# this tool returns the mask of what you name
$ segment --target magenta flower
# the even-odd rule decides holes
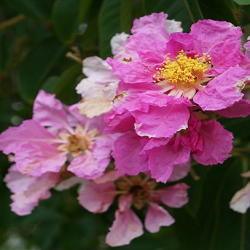
[[[121,78],[118,88],[118,94],[113,109],[108,116],[112,116],[116,118],[122,114],[129,113],[134,119],[135,130],[138,135],[159,138],[163,137],[171,138],[176,132],[186,130],[190,116],[190,107],[194,106],[203,111],[213,111],[227,117],[247,116],[250,112],[250,104],[248,100],[242,100],[243,95],[241,91],[250,79],[249,67],[250,61],[241,51],[241,43],[239,39],[242,33],[239,27],[234,27],[231,23],[208,20],[204,20],[192,25],[190,34],[176,32],[168,35],[162,31],[162,36],[153,36],[151,40],[143,39],[143,31],[139,32],[142,41],[148,40],[145,46],[137,41],[137,33],[132,35],[123,43],[126,49],[126,43],[134,41],[137,45],[135,57],[133,52],[130,60],[125,63],[115,57],[114,59],[108,58],[107,61],[112,68],[112,72]],[[153,21],[156,31],[163,30],[163,22]],[[163,14],[154,14],[156,16],[144,17],[144,21],[149,19],[156,20]],[[234,111],[239,106],[244,109],[238,114]],[[150,29],[147,25],[145,31],[146,35]],[[132,32],[137,27],[135,22]],[[127,60],[128,54],[123,58]]]
[[[154,180],[150,179],[150,175],[147,173],[144,179],[139,176],[130,177],[126,176],[121,176],[115,172],[110,172],[99,178],[99,179],[86,183],[83,187],[78,198],[81,205],[89,211],[95,213],[101,213],[106,211],[113,202],[116,195],[120,195],[118,202],[118,209],[115,213],[115,220],[106,238],[106,243],[114,247],[129,244],[131,240],[142,235],[143,233],[143,224],[131,208],[133,206],[137,209],[142,209],[146,204],[148,208],[145,219],[145,227],[150,233],[158,232],[161,226],[170,226],[175,221],[171,215],[162,207],[160,206],[161,202],[169,207],[180,208],[188,202],[187,193],[188,186],[183,183],[176,184],[172,186],[160,189],[156,189],[157,184]]]
[[[69,107],[63,106],[59,100],[55,99],[54,95],[48,94],[43,91],[40,91],[34,103],[34,112],[33,119],[25,121],[18,127],[12,127],[3,132],[0,136],[0,149],[6,154],[15,153],[16,169],[22,174],[30,176],[39,177],[48,172],[59,173],[64,163],[68,162],[68,170],[75,174],[76,176],[91,179],[101,176],[110,162],[111,138],[107,136],[103,133],[104,125],[101,117],[97,117],[92,120],[78,114],[76,105]]]
[[[233,137],[231,133],[223,128],[216,120],[208,121],[201,121],[192,114],[190,120],[189,118],[188,128],[184,131],[176,133],[172,138],[151,138],[138,136],[133,130],[133,129],[123,133],[114,141],[114,150],[112,155],[115,160],[115,166],[120,174],[136,175],[141,172],[151,171],[151,177],[156,179],[156,181],[166,182],[170,177],[177,164],[187,164],[191,154],[196,161],[204,165],[209,165],[223,163],[230,155],[232,148],[232,141]],[[184,177],[188,170],[184,170]]]

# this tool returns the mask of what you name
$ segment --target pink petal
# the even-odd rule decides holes
[[[101,213],[107,211],[110,206],[113,202],[114,198],[116,194],[114,192],[116,191],[115,184],[112,182],[108,182],[100,184],[97,184],[93,182],[89,182],[85,184],[83,189],[80,193],[78,197],[79,202],[84,208],[93,213]]]
[[[16,167],[21,173],[32,176],[37,177],[42,175],[47,172],[59,172],[67,159],[66,154],[59,151],[54,147],[46,143],[42,142],[33,142],[32,144],[28,143],[24,144],[19,147],[19,151],[15,154]]]
[[[193,153],[193,156],[196,161],[204,165],[211,165],[220,163],[222,164],[226,159],[230,157],[229,153],[231,152],[232,148],[232,143],[233,137],[232,133],[224,129],[220,124],[220,123],[214,120],[212,120],[202,124],[200,131],[200,133],[203,139],[203,149],[202,151]]]
[[[106,167],[102,169],[99,169],[99,167],[96,163],[96,161],[92,153],[88,151],[88,152],[73,159],[73,160],[68,167],[68,171],[70,171],[76,175],[77,176],[82,178],[91,179],[99,178],[103,173],[104,172]]]
[[[115,75],[111,73],[111,67],[105,61],[100,58],[96,56],[91,56],[93,57],[87,57],[87,58],[83,60],[83,73],[88,77],[89,81],[92,81],[94,85],[95,84],[104,85],[118,80],[118,79]],[[88,95],[92,93],[90,93],[84,92],[84,96],[86,94]]]
[[[172,137],[174,133],[183,129],[186,129],[188,125],[188,121],[190,114],[188,108],[190,105],[185,98],[181,98],[175,99],[172,97],[165,97],[165,104],[162,103],[163,100],[159,99],[154,101],[155,97],[153,96],[147,95],[148,99],[145,105],[149,105],[147,113],[143,111],[137,110],[131,112],[135,119],[136,120],[135,127],[137,134],[141,136],[156,137],[156,138],[163,137]]]
[[[168,226],[172,225],[175,221],[173,217],[162,207],[158,205],[155,203],[150,202],[148,211],[146,215],[145,222],[145,226],[148,231],[152,233],[158,232],[159,231],[161,226]]]
[[[107,173],[105,173],[100,177],[94,180],[95,183],[100,184],[112,181],[112,182],[115,181],[121,177],[121,174],[118,173],[118,171],[111,171]]]
[[[112,226],[109,230],[111,231],[107,234],[106,240],[106,244],[107,244],[113,247],[125,245],[130,244],[131,240],[140,236],[143,234],[143,226],[140,220],[137,216],[137,215],[129,208],[122,212],[118,210],[115,213],[115,220]]]
[[[242,99],[243,95],[240,89],[244,87],[245,82],[249,81],[250,77],[248,72],[244,70],[238,66],[231,67],[222,74],[210,81],[204,89],[197,92],[193,99],[202,109],[204,111],[208,110],[212,111],[216,111],[227,108],[231,106],[236,102]]]
[[[162,12],[160,13],[152,13],[154,14],[144,16],[138,19],[135,19],[133,23],[133,26],[131,30],[132,34],[135,34],[139,32],[148,33],[155,32],[155,30],[160,33],[167,38],[168,36],[168,34],[165,28],[166,18],[167,20],[168,15]]]
[[[44,199],[48,199],[51,195],[49,191],[59,180],[59,175],[55,173],[47,173],[37,178],[24,176],[20,173],[15,171],[16,170],[11,170],[5,179],[7,185],[14,194],[10,196],[12,200],[11,209],[12,211],[21,216],[25,215],[30,214],[33,209],[37,206],[39,201]],[[19,187],[19,189],[16,188]]]
[[[43,126],[50,126],[58,128],[64,128],[69,126],[68,122],[67,115],[61,102],[55,98],[55,95],[49,94],[45,92],[42,90],[40,90],[34,102],[33,113],[33,120],[37,121],[39,123]]]
[[[246,213],[247,210],[250,206],[250,181],[244,188],[240,190],[235,194],[230,202],[230,208],[237,212],[242,213]]]
[[[180,146],[178,150],[176,152],[173,147],[169,142],[167,145],[158,147],[148,151],[149,159],[149,168],[151,171],[152,178],[156,179],[157,182],[163,182],[165,183],[170,177],[172,173],[174,165],[183,163],[187,162],[190,156],[190,150],[184,147]]]
[[[215,112],[220,115],[228,118],[241,117],[245,117],[249,115],[250,113],[250,100],[244,99],[243,99],[239,101],[234,103],[231,107],[217,111]]]
[[[9,128],[0,135],[0,150],[1,150],[6,154],[12,153],[16,153],[18,150],[19,146],[25,143],[35,141],[47,141],[49,142],[56,138],[38,123],[36,121],[32,120],[26,120],[18,127],[11,127]]]
[[[190,187],[183,183],[179,183],[177,184],[169,187],[163,188],[158,190],[158,195],[160,196],[160,200],[166,205],[170,207],[177,208],[179,208],[186,204],[188,201],[188,196],[187,189]]]
[[[136,175],[141,172],[144,172],[148,170],[148,159],[146,155],[142,155],[140,154],[141,150],[140,137],[133,132],[129,132],[125,134],[124,134],[117,139],[114,143],[114,150],[112,156],[114,157],[115,161],[115,165],[118,171],[118,173],[123,174]]]
[[[229,38],[233,38],[237,40],[241,37],[242,33],[240,27],[236,27],[231,24],[232,23],[222,21],[204,20],[199,20],[199,21],[191,26],[191,32],[189,33],[196,35],[196,39],[197,47],[201,49],[200,53],[204,52],[208,52],[209,53],[213,46],[216,46],[216,44]]]
[[[170,181],[176,181],[181,179],[185,177],[186,177],[189,172],[191,168],[191,164],[189,160],[188,162],[181,164],[175,165],[173,169],[173,171],[169,179],[167,180]]]
[[[145,67],[142,63],[133,61],[129,63],[125,64],[123,63],[110,58],[107,58],[106,60],[108,64],[112,67],[112,71],[115,75],[119,76],[122,81],[132,84],[148,82],[152,82],[152,77],[154,73],[153,70],[149,71],[149,69]]]

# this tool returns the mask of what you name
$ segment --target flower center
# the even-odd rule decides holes
[[[72,152],[80,152],[85,150],[89,148],[90,144],[89,141],[83,136],[71,135],[67,138],[68,142],[68,150]]]
[[[202,56],[200,56],[197,54],[193,56],[187,56],[185,52],[181,50],[174,60],[170,60],[169,53],[166,55],[166,59],[161,67],[156,68],[157,72],[154,76],[154,82],[157,82],[165,80],[169,83],[176,85],[180,88],[185,89],[189,88],[194,85],[198,83],[208,70],[211,62],[211,56],[204,52]]]

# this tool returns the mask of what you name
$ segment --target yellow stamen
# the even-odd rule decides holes
[[[173,61],[170,59],[169,54],[166,55],[166,59],[161,67],[157,68],[157,72],[154,76],[154,81],[157,82],[164,80],[168,82],[176,85],[180,88],[185,89],[189,88],[196,83],[201,80],[201,79],[209,69],[209,65],[211,62],[211,56],[204,52],[202,56],[197,55],[197,54],[193,57],[188,57],[182,49]]]

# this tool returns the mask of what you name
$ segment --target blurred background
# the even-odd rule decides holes
[[[84,59],[89,56],[98,55],[104,59],[111,55],[110,40],[116,33],[124,32],[129,33],[133,19],[156,12],[164,12],[169,14],[169,19],[181,20],[184,32],[189,32],[191,25],[200,19],[226,20],[237,26],[241,26],[244,32],[244,41],[249,34],[250,14],[250,1],[244,0],[101,0],[0,0],[0,131],[4,130],[9,126],[18,126],[23,120],[32,118],[32,103],[39,89],[55,94],[64,104],[72,104],[78,102],[80,98],[75,91],[75,86],[83,78],[81,61],[76,58]],[[235,192],[244,186],[247,180],[239,176],[243,168],[248,168],[248,152],[242,158],[231,158],[223,165],[206,167],[194,166],[196,174],[201,178],[188,176],[183,181],[192,186],[189,191],[190,201],[183,209],[168,210],[176,218],[176,223],[168,228],[162,228],[159,233],[153,234],[146,233],[141,237],[135,240],[128,246],[118,247],[114,249],[143,250],[250,250],[250,214],[241,215],[229,209],[228,204]],[[94,215],[86,211],[78,204],[76,188],[63,192],[52,191],[52,198],[41,202],[31,215],[19,217],[10,211],[10,193],[2,180],[7,172],[10,165],[6,156],[0,154],[0,250],[99,250],[112,249],[105,244],[105,236],[113,222],[116,205],[112,205],[107,213]],[[245,146],[249,144],[250,134],[250,118],[240,119],[220,120],[226,128],[234,133],[236,145]],[[143,210],[139,217],[144,218]]]

